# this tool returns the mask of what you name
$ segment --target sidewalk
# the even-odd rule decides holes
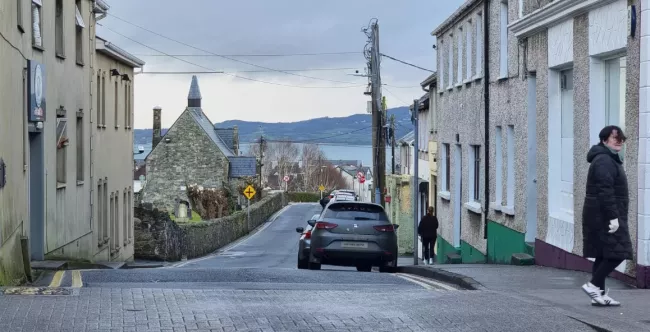
[[[608,278],[605,286],[611,289],[611,296],[623,304],[619,307],[592,307],[589,299],[580,288],[589,278],[589,274],[581,272],[534,266],[491,265],[485,264],[413,266],[413,258],[406,265],[407,259],[400,259],[400,271],[439,279],[466,287],[486,291],[494,291],[544,307],[552,307],[566,310],[568,316],[593,325],[603,331],[618,331],[625,330],[650,331],[650,290],[637,289],[614,279]]]

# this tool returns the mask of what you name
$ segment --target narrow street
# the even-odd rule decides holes
[[[529,302],[497,292],[460,290],[449,285],[399,274],[362,273],[346,268],[326,267],[321,271],[299,270],[295,268],[298,236],[294,229],[320,209],[316,204],[295,204],[288,207],[272,221],[264,225],[254,234],[217,254],[161,268],[152,269],[68,271],[60,278],[60,288],[42,288],[37,293],[64,289],[56,295],[0,295],[0,331],[326,331],[545,331],[594,331],[590,327],[567,317],[558,309]],[[53,283],[51,275],[40,280],[40,286],[46,287]]]

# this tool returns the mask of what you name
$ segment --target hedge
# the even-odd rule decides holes
[[[304,192],[292,192],[288,193],[289,202],[319,202],[320,200],[320,193]]]

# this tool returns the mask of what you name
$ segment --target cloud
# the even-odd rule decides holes
[[[110,16],[101,21],[98,34],[146,61],[145,71],[207,71],[202,67],[236,73],[242,77],[284,85],[319,87],[362,85],[367,83],[367,78],[352,76],[357,69],[363,75],[366,63],[362,53],[367,38],[361,30],[373,16],[379,19],[381,52],[430,69],[435,69],[434,39],[429,33],[462,4],[461,0],[430,1],[422,0],[403,1],[343,0],[315,1],[285,0],[278,1],[256,0],[237,1],[225,0],[110,0]],[[365,87],[337,88],[297,88],[255,82],[218,74],[200,74],[199,78],[205,113],[215,122],[232,119],[278,122],[294,121],[323,116],[342,116],[365,112],[368,97],[363,95]],[[135,127],[140,128],[152,127],[151,109],[158,104],[163,108],[163,126],[170,126],[185,107],[191,75],[152,75],[142,74],[135,77]],[[205,54],[196,49],[179,44],[133,26],[117,18],[131,22],[165,36],[213,53],[222,54],[314,53],[329,52],[359,52],[354,54],[280,57],[235,57],[239,60],[274,69],[353,68],[346,70],[311,71],[293,73],[324,79],[316,80],[272,71],[251,73],[246,71],[264,71],[260,68],[213,56],[183,57],[199,67],[172,58],[145,56],[156,52],[108,30],[114,30],[139,42],[169,54]],[[418,85],[429,73],[383,58],[382,63],[382,78],[389,107],[405,105],[424,94]],[[349,82],[353,84],[329,82],[323,80]]]

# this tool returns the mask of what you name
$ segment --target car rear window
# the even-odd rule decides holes
[[[354,220],[371,220],[388,221],[388,217],[382,207],[370,204],[362,204],[349,202],[351,203],[335,203],[330,205],[325,212],[323,218]]]

